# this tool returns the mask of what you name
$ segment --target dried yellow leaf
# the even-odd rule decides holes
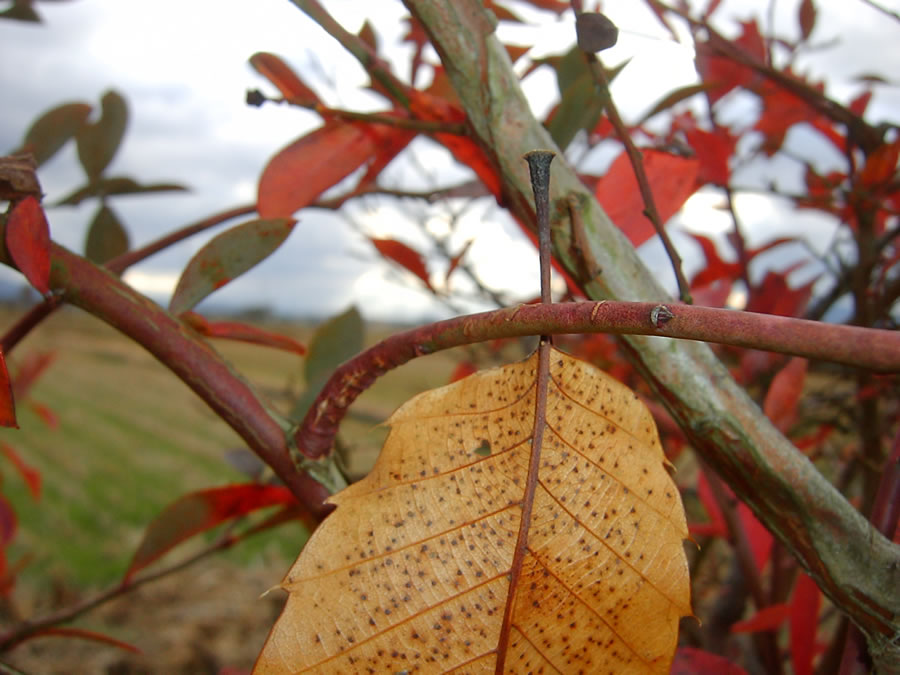
[[[682,543],[688,532],[679,493],[668,474],[652,416],[631,390],[601,371],[554,349],[551,353],[545,428],[523,555],[515,556],[528,475],[535,411],[537,358],[472,375],[447,387],[423,393],[406,403],[387,421],[392,430],[370,475],[331,498],[338,507],[314,534],[282,584],[290,596],[260,655],[255,673],[338,672],[495,672],[499,645],[505,644],[504,667],[507,672],[539,672],[542,667],[561,672],[612,673],[667,673],[676,647],[679,617],[690,614],[688,566]]]

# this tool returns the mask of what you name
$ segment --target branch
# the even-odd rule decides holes
[[[884,661],[900,660],[900,648],[889,641],[900,632],[900,596],[890,590],[900,587],[899,547],[880,535],[768,420],[705,344],[633,335],[623,339],[624,349],[689,438],[694,448],[794,555],[836,605],[851,616]],[[505,51],[490,29],[491,23],[482,4],[476,0],[405,0],[406,5],[427,31],[466,112],[473,137],[490,159],[502,184],[505,205],[525,223],[535,222],[523,153],[536,148],[555,149],[553,141],[532,114]],[[596,279],[586,279],[569,239],[571,228],[556,227],[556,252],[569,275],[580,281],[592,300],[665,301],[667,295],[579,179],[573,167],[561,155],[553,168],[555,198],[575,194],[585,206],[582,216],[592,258],[603,271]]]
[[[255,212],[256,204],[236,207],[223,211],[181,228],[143,247],[125,253],[107,262],[104,267],[119,276],[129,267],[178,242],[230,219]],[[0,351],[7,354],[34,328],[57,308],[63,302],[59,296],[50,296],[24,314],[0,339]]]
[[[116,328],[146,349],[183,381],[247,442],[248,446],[273,470],[297,498],[311,513],[321,516],[329,509],[323,504],[328,493],[326,489],[307,474],[297,471],[288,454],[286,432],[289,424],[278,416],[214,349],[189,328],[156,304],[130,287],[113,274],[55,244],[51,244],[51,289],[64,295],[64,300],[83,309]]]
[[[622,335],[651,335],[702,341],[772,351],[814,359],[831,361],[882,372],[900,372],[900,332],[823,323],[772,315],[678,304],[665,304],[602,301],[598,302],[558,303],[550,305],[525,305],[444,320],[391,336],[340,366],[320,393],[294,439],[305,456],[316,459],[329,453],[339,424],[350,404],[381,375],[417,357],[455,347],[498,339],[548,334],[604,333]]]
[[[324,118],[336,118],[348,121],[370,124],[377,124],[429,134],[435,134],[446,133],[456,135],[466,135],[467,131],[465,124],[415,119],[399,116],[395,114],[358,112],[343,109],[331,108],[320,103],[294,98],[275,98],[265,97],[261,92],[255,92],[259,95],[254,97],[254,103],[266,101],[278,103],[286,103],[314,111]]]
[[[177,562],[161,568],[154,572],[135,577],[131,577],[88,598],[39,618],[24,621],[0,636],[0,653],[9,651],[31,637],[51,627],[70,622],[114,599],[131,592],[144,585],[181,571],[202,560],[218,552],[226,550],[256,534],[288,521],[291,514],[295,518],[305,518],[298,507],[293,506],[282,510],[260,523],[237,535],[233,534],[230,527],[214,540],[193,554]]]

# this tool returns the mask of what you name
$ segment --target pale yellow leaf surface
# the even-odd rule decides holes
[[[545,430],[526,544],[517,583],[511,588],[512,569],[524,502],[534,424],[537,358],[474,374],[454,384],[413,397],[388,419],[391,431],[375,467],[367,477],[331,498],[337,507],[314,534],[282,584],[289,598],[259,657],[255,673],[296,673],[495,672],[502,632],[506,631],[506,672],[667,673],[676,647],[679,617],[690,614],[689,577],[683,542],[688,532],[679,493],[668,474],[652,416],[631,390],[601,371],[554,349],[551,353]],[[511,603],[510,622],[503,628],[507,603]]]

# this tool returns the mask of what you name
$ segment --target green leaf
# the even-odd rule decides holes
[[[20,152],[29,152],[33,155],[38,166],[50,159],[67,141],[74,137],[83,128],[92,109],[89,104],[78,102],[73,102],[60,105],[47,111],[34,121],[27,132]]]
[[[7,9],[0,12],[0,19],[7,19],[35,23],[42,23],[41,16],[32,8],[32,0],[14,0],[13,5]]]
[[[187,187],[177,184],[163,183],[143,185],[129,177],[115,177],[105,178],[101,177],[77,189],[59,201],[56,205],[77,205],[86,199],[96,197],[104,197],[114,195],[143,194],[167,191],[186,191]]]
[[[287,218],[253,220],[234,227],[214,237],[190,260],[182,274],[168,308],[175,314],[180,314],[192,308],[210,294],[253,267],[272,253],[283,243],[294,227],[296,220]]]
[[[121,143],[128,120],[128,110],[126,100],[114,91],[107,91],[101,99],[101,115],[98,121],[83,127],[77,137],[78,157],[89,179],[96,179],[111,162]]]
[[[116,213],[103,203],[96,213],[88,229],[85,247],[85,254],[88,259],[98,264],[102,264],[128,251],[130,243],[128,234]]]
[[[301,420],[332,373],[339,365],[362,351],[364,344],[364,325],[362,317],[356,308],[352,307],[320,325],[308,346],[305,368],[306,390],[296,401],[290,416],[294,420]]]
[[[604,107],[590,72],[584,71],[581,76],[569,85],[563,93],[561,101],[547,125],[547,129],[558,146],[564,150],[572,141],[580,130],[595,127],[603,112]]]

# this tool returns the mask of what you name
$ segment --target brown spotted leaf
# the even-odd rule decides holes
[[[337,509],[317,530],[282,584],[290,596],[259,657],[255,673],[340,672],[494,672],[502,659],[505,672],[564,672],[667,673],[675,651],[679,617],[690,614],[688,569],[682,543],[688,532],[679,494],[666,470],[665,460],[650,413],[629,389],[592,366],[552,349],[543,440],[535,472],[528,476],[536,405],[538,356],[497,369],[478,372],[454,384],[413,397],[387,421],[392,430],[370,475],[331,498]],[[515,556],[521,528],[525,538],[521,556]],[[527,503],[534,505],[529,520],[522,522]]]

